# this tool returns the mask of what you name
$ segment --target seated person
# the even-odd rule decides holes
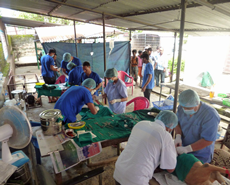
[[[82,86],[73,86],[71,87],[59,98],[54,107],[54,109],[59,109],[64,117],[64,122],[67,123],[71,123],[76,121],[76,116],[81,110],[84,104],[85,105],[86,104],[91,112],[93,114],[97,114],[99,107],[95,107],[93,101],[91,93],[92,89],[96,88],[96,84],[94,80],[92,79],[85,79],[87,80],[83,81]]]
[[[76,66],[73,62],[69,62],[67,66],[67,68],[70,72],[69,73],[69,77],[68,81],[69,85],[81,85],[81,76],[83,72],[83,70],[81,66]]]
[[[106,98],[107,96],[109,103],[109,108],[116,114],[120,114],[125,113],[126,107],[126,103],[128,99],[127,88],[125,84],[122,80],[118,78],[118,73],[116,69],[114,68],[110,68],[112,69],[107,69],[104,74],[104,75],[107,79],[109,82],[104,90],[105,94],[103,94],[103,98]]]
[[[67,52],[65,54],[64,52],[63,59],[61,62],[61,66],[63,74],[67,77],[68,77],[70,70],[67,69],[67,65],[69,62],[73,62],[76,66],[82,66],[80,59],[76,57],[71,56],[71,54]],[[68,79],[66,78],[65,80],[67,81]]]
[[[81,78],[82,83],[85,79],[90,78],[94,79],[96,83],[96,88],[92,91],[97,91],[94,93],[97,97],[98,95],[98,90],[102,85],[102,81],[99,75],[91,70],[91,67],[89,62],[85,61],[83,64],[83,69],[84,73],[82,73]]]
[[[202,164],[200,160],[196,158],[193,154],[182,154],[177,157],[177,165],[175,171],[172,173],[177,176],[179,180],[184,181],[189,185],[211,185],[216,179],[221,185],[226,183],[225,182],[220,173],[226,173],[226,169],[222,168],[213,165],[207,164],[209,163]]]

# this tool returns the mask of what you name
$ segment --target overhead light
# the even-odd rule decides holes
[[[91,57],[94,53],[95,52],[90,52]]]

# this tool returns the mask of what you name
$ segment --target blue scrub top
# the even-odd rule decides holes
[[[65,62],[63,59],[61,62],[61,68],[66,69],[66,70],[67,75],[69,75],[70,70],[67,69],[67,66],[68,62]],[[72,62],[78,66],[82,66],[80,59],[76,57],[73,57],[73,58]],[[67,77],[65,80],[66,81],[68,81]]]
[[[44,55],[44,57],[43,55],[41,59],[42,71],[42,76],[45,77],[54,77],[54,73],[51,69],[50,66],[53,65],[54,67],[54,61],[53,57],[52,57],[49,55]]]
[[[61,110],[62,115],[64,115],[64,121],[67,123],[75,122],[76,120],[76,116],[81,110],[84,104],[93,103],[92,95],[91,95],[90,91],[85,88],[86,87],[78,86],[72,86],[59,98],[54,107],[54,109],[58,109]]]
[[[146,89],[153,89],[154,85],[154,72],[153,67],[151,63],[147,63],[145,67],[143,79],[142,85],[142,89],[143,87],[147,81],[148,79],[148,75],[150,74],[152,75],[152,79],[151,80],[147,86]]]
[[[213,141],[213,143],[205,148],[201,150],[193,152],[190,152],[196,157],[204,163],[208,163],[211,162],[213,155],[214,150],[214,146],[216,139],[218,129],[218,125],[220,121],[220,117],[215,109],[202,102],[201,101],[201,105],[198,111],[191,118],[190,116],[185,114],[182,107],[178,105],[178,111],[177,113],[179,124],[182,130],[182,142],[183,146],[186,146],[194,143],[201,139],[204,139],[208,141]]]
[[[82,83],[85,79],[89,78],[94,79],[95,83],[96,81],[96,86],[98,86],[102,81],[99,75],[96,73],[92,71],[90,75],[88,76],[84,73],[82,73],[81,77],[81,81]],[[98,90],[93,94],[96,95],[98,96]]]
[[[118,79],[117,83],[115,84],[109,82],[104,90],[104,91],[107,95],[108,100],[109,102],[114,99],[120,99],[128,97],[127,90],[127,88],[125,84],[122,80]],[[125,113],[126,107],[126,101],[124,102],[119,102],[112,104],[109,103],[109,107],[114,113],[119,114]]]
[[[68,82],[72,83],[72,85],[81,85],[81,76],[83,72],[82,66],[78,66],[74,68],[69,72],[69,77]]]

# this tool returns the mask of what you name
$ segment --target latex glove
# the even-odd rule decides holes
[[[96,110],[99,111],[100,110],[98,106],[95,106]]]
[[[121,99],[114,99],[109,102],[112,104],[113,104],[117,102],[121,102]]]
[[[95,95],[93,94],[97,91],[93,89],[91,92],[91,95]]]
[[[191,146],[192,145],[187,145],[189,146],[183,147],[181,146],[176,148],[178,154],[181,154],[186,153],[184,154],[192,152],[193,150]]]
[[[59,68],[58,67],[57,72],[60,72],[61,68]]]
[[[182,146],[182,142],[181,135],[180,134],[176,134],[176,139],[175,137],[174,143],[176,147]]]

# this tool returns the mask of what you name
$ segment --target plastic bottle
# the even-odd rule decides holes
[[[213,98],[215,94],[214,85],[213,85],[210,90],[210,95],[209,93],[210,98]]]

